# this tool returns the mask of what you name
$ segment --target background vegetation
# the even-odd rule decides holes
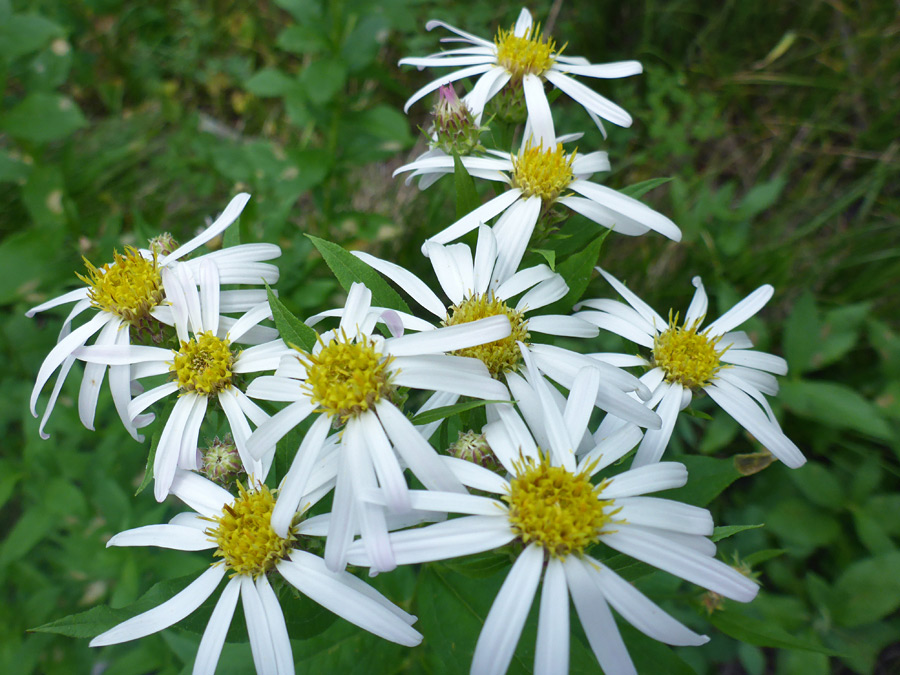
[[[26,406],[35,373],[55,341],[61,316],[25,319],[24,310],[73,286],[83,256],[99,265],[116,249],[166,230],[185,240],[241,189],[254,195],[241,224],[245,240],[275,241],[282,246],[280,297],[301,316],[341,301],[341,290],[303,233],[311,233],[421,269],[416,242],[454,219],[451,183],[422,194],[390,178],[391,170],[423,147],[417,128],[427,126],[427,104],[402,115],[402,102],[427,76],[395,65],[400,56],[436,51],[438,36],[424,32],[424,21],[435,16],[484,36],[513,21],[521,6],[514,3],[306,0],[129,2],[122,0],[0,0],[0,278],[2,381],[0,480],[0,671],[11,673],[180,673],[191,663],[197,637],[178,630],[102,651],[87,648],[87,641],[26,630],[95,605],[127,606],[158,581],[199,570],[206,562],[178,552],[104,549],[104,540],[121,529],[163,520],[178,509],[132,493],[142,477],[146,450],[118,432],[118,422],[102,398],[96,433],[81,428],[76,407],[78,377],[68,383],[43,441]],[[644,198],[676,221],[686,234],[678,246],[657,237],[608,238],[599,261],[658,308],[687,306],[692,274],[702,275],[721,309],[764,282],[775,284],[777,296],[750,329],[761,348],[785,355],[792,367],[776,403],[786,430],[811,460],[798,472],[776,464],[731,485],[713,505],[717,523],[761,524],[722,543],[723,556],[753,552],[764,589],[737,627],[714,612],[705,623],[714,640],[704,649],[675,650],[689,673],[892,673],[900,668],[900,451],[900,300],[900,141],[900,22],[894,2],[596,2],[572,1],[530,6],[568,52],[598,62],[637,58],[645,64],[644,76],[595,85],[634,114],[632,129],[610,128],[611,186],[620,188],[656,176],[674,178]],[[431,649],[373,649],[341,620],[294,648],[313,670],[441,672],[468,664],[468,646],[450,648],[457,621],[477,621],[478,606],[467,613],[420,596],[418,612]],[[755,443],[726,418],[680,420],[674,448],[738,459],[744,474],[766,465]],[[431,568],[379,578],[397,600],[410,597],[415,583],[461,588],[499,584],[487,573]],[[559,130],[586,129],[589,119],[575,106],[558,117]],[[240,673],[250,650],[236,648],[222,663]],[[665,579],[649,577],[658,594],[668,592]],[[593,131],[581,147],[605,147]],[[611,294],[596,281],[588,294]]]

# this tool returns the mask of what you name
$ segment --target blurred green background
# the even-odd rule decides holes
[[[438,35],[424,32],[425,20],[438,17],[484,37],[513,22],[521,6],[509,2],[331,1],[324,0],[127,2],[120,0],[0,0],[0,280],[2,372],[0,483],[0,673],[179,673],[192,661],[192,639],[177,630],[111,649],[90,651],[85,640],[25,631],[98,604],[128,605],[158,581],[202,569],[205,559],[169,551],[106,550],[103,542],[120,529],[162,521],[178,508],[133,493],[143,474],[146,449],[121,434],[104,393],[96,433],[81,428],[76,411],[78,376],[68,382],[42,442],[26,405],[34,377],[57,335],[63,311],[25,319],[25,310],[76,285],[84,256],[99,266],[117,249],[167,230],[186,240],[242,189],[254,196],[241,222],[243,238],[282,245],[280,296],[301,317],[341,301],[342,292],[303,233],[370,250],[427,274],[417,248],[427,234],[454,221],[451,180],[422,193],[391,178],[392,169],[422,150],[428,102],[402,113],[404,99],[432,76],[394,65],[401,56],[436,52]],[[792,369],[775,404],[786,430],[811,460],[797,472],[776,464],[735,482],[712,506],[717,524],[766,524],[722,542],[722,556],[754,553],[764,590],[736,625],[712,617],[691,624],[714,638],[705,648],[674,650],[688,669],[703,673],[891,673],[900,671],[900,449],[900,303],[896,289],[900,280],[900,22],[896,2],[645,2],[630,3],[573,1],[529,6],[566,51],[599,62],[638,58],[646,68],[642,77],[590,83],[633,113],[632,129],[609,128],[608,143],[593,129],[578,147],[608,149],[614,172],[601,180],[617,189],[655,176],[674,179],[643,198],[679,223],[685,240],[677,245],[656,236],[607,238],[600,262],[660,310],[687,307],[691,276],[701,273],[713,298],[712,315],[766,281],[776,287],[775,299],[748,327],[759,347],[786,356]],[[375,649],[341,621],[294,647],[313,670],[443,672],[454,662],[436,650]],[[744,474],[765,465],[757,444],[726,417],[681,419],[672,450],[740,458]],[[569,104],[556,113],[558,132],[590,128],[585,112]],[[398,601],[410,598],[416,580],[411,572],[380,582]],[[236,648],[222,666],[242,672],[249,650]],[[453,640],[452,616],[447,616],[442,636],[426,631],[426,643]],[[418,583],[444,583],[447,570],[424,573]],[[612,295],[596,280],[587,294]],[[412,611],[436,614],[423,598]]]

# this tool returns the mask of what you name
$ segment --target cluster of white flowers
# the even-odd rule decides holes
[[[600,544],[734,600],[747,603],[757,594],[757,583],[715,557],[712,515],[705,509],[646,495],[687,484],[685,465],[662,460],[679,412],[703,391],[788,467],[802,466],[805,458],[782,431],[764,395],[775,395],[785,360],[753,350],[749,336],[737,329],[765,305],[774,289],[764,285],[703,329],[708,301],[700,278],[682,323],[677,314],[666,320],[604,270],[596,268],[625,302],[604,298],[584,300],[565,314],[541,312],[568,295],[567,282],[547,264],[521,266],[536,229],[558,203],[619,234],[640,235],[652,230],[678,242],[681,232],[672,221],[636,200],[588,179],[610,167],[606,152],[568,153],[562,145],[580,135],[557,136],[544,86],[556,87],[585,107],[591,117],[628,127],[632,117],[573,77],[616,78],[642,72],[637,61],[597,65],[560,54],[524,9],[515,25],[489,42],[442,23],[465,47],[400,62],[421,67],[464,66],[418,90],[406,106],[446,84],[479,76],[462,100],[444,88],[431,150],[401,169],[426,187],[454,169],[456,156],[473,178],[507,183],[508,189],[428,239],[421,247],[433,268],[436,284],[362,251],[353,255],[407,292],[426,317],[374,305],[372,289],[354,282],[344,306],[305,319],[310,328],[332,321],[306,350],[279,339],[266,290],[222,287],[276,283],[278,246],[244,244],[188,258],[237,219],[250,196],[239,194],[202,234],[181,247],[164,238],[145,249],[129,249],[100,269],[89,266],[85,287],[35,307],[28,315],[74,301],[75,305],[35,381],[31,409],[55,372],[59,371],[41,422],[41,434],[74,361],[85,362],[77,410],[90,429],[107,368],[113,402],[126,429],[137,441],[154,416],[146,411],[176,394],[155,445],[151,471],[157,501],[173,495],[192,509],[164,523],[115,534],[108,545],[215,551],[211,567],[172,599],[93,638],[92,647],[129,641],[169,627],[200,607],[229,575],[200,643],[193,672],[214,673],[239,596],[242,601],[254,662],[259,673],[293,673],[294,665],[286,622],[268,576],[277,571],[289,584],[336,614],[385,639],[411,647],[422,641],[411,616],[346,569],[348,564],[380,573],[402,566],[506,548],[516,556],[473,651],[472,673],[505,673],[543,576],[534,667],[537,673],[568,672],[570,597],[598,662],[607,674],[635,672],[609,606],[641,632],[670,645],[700,645],[709,639],[683,626],[605,564]],[[464,397],[474,401],[485,422],[454,448],[434,448],[441,418],[415,425],[411,415],[450,410]],[[525,125],[519,151],[485,150],[476,142],[488,102],[496,98],[497,112]],[[591,340],[603,329],[649,349],[646,355],[590,353]],[[204,453],[197,448],[211,407],[218,403],[231,433]],[[277,484],[269,472],[279,443],[308,420],[302,438],[286,449],[293,462]],[[531,334],[566,337],[573,350],[531,341]],[[415,412],[407,401],[410,389],[427,393]],[[307,550],[320,537],[326,538],[322,558]],[[330,512],[312,509],[333,490]],[[477,229],[475,246],[452,242]],[[95,315],[73,330],[73,320],[90,309]],[[630,469],[621,465],[636,446]]]

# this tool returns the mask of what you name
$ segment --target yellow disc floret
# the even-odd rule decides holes
[[[605,483],[593,485],[586,470],[576,475],[562,467],[551,466],[545,456],[540,462],[522,461],[518,468],[518,475],[510,481],[510,493],[502,498],[509,504],[509,520],[512,528],[524,544],[537,543],[551,556],[559,558],[582,553],[586,547],[595,542],[616,511],[613,500],[600,499]]]
[[[235,356],[229,347],[230,340],[217,338],[210,330],[196,335],[188,341],[182,341],[180,350],[174,351],[174,358],[169,370],[175,375],[176,381],[183,392],[191,392],[211,396],[231,386]]]
[[[529,28],[523,36],[519,37],[514,34],[514,28],[507,30],[499,29],[494,41],[497,51],[497,63],[512,75],[510,82],[515,85],[527,74],[542,76],[554,63],[558,54],[563,50],[556,51],[554,41],[549,38],[544,38],[540,31],[540,25],[538,24]]]
[[[332,338],[327,345],[318,337],[322,348],[316,355],[301,351],[301,360],[307,368],[307,377],[303,386],[310,394],[312,399],[319,407],[319,412],[325,412],[330,416],[337,416],[340,423],[344,423],[349,417],[369,410],[383,397],[389,396],[393,389],[390,382],[390,373],[388,367],[393,357],[384,355],[366,335],[360,335],[356,341],[351,341],[342,333],[342,339]]]
[[[205,531],[218,547],[214,555],[222,558],[227,568],[237,574],[256,577],[269,571],[292,550],[295,537],[293,526],[286,539],[278,536],[272,528],[270,522],[276,498],[266,485],[260,485],[253,491],[248,491],[238,482],[239,495],[232,504],[224,506],[222,515],[210,519],[215,524]]]
[[[518,156],[513,156],[513,170],[512,185],[522,190],[525,197],[539,196],[545,205],[552,204],[575,178],[571,167],[577,152],[567,155],[563,149],[562,144],[557,144],[555,149],[549,148],[545,149],[540,145],[534,148],[529,142]]]
[[[134,247],[126,247],[124,254],[114,253],[114,261],[98,269],[85,259],[88,275],[76,275],[83,281],[89,285],[88,296],[93,306],[112,313],[136,327],[144,320],[150,318],[150,311],[163,302],[163,291],[160,271],[156,255],[149,259],[145,258]]]
[[[503,301],[497,298],[492,293],[474,295],[451,307],[446,318],[442,323],[446,326],[463,324],[493,316],[507,316],[511,325],[511,332],[509,336],[495,341],[454,351],[453,355],[476,358],[483,362],[494,378],[498,378],[501,374],[515,370],[521,359],[517,341],[527,342],[529,335],[524,313],[511,308]]]
[[[672,317],[670,312],[670,321],[668,329],[654,338],[653,362],[664,370],[666,382],[677,383],[692,389],[701,388],[714,378],[717,371],[724,367],[720,359],[725,350],[716,349],[721,336],[711,338],[704,332],[698,332],[699,320],[690,325],[677,326],[679,316]]]

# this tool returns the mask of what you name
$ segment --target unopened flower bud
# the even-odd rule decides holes
[[[477,125],[467,105],[457,95],[452,84],[439,87],[438,98],[433,110],[432,147],[438,147],[449,154],[468,155],[476,150],[483,149],[478,140],[481,132],[487,128]]]
[[[207,448],[201,451],[200,472],[217,484],[227,488],[233,485],[235,481],[246,474],[236,446],[231,435],[227,434],[220,440],[217,436]]]
[[[178,248],[178,244],[170,233],[166,232],[159,235],[149,240],[149,249],[158,256],[164,256],[170,254]]]
[[[459,437],[456,443],[452,444],[448,450],[448,454],[457,458],[472,462],[493,471],[499,468],[499,464],[484,435],[470,431],[459,433]]]

